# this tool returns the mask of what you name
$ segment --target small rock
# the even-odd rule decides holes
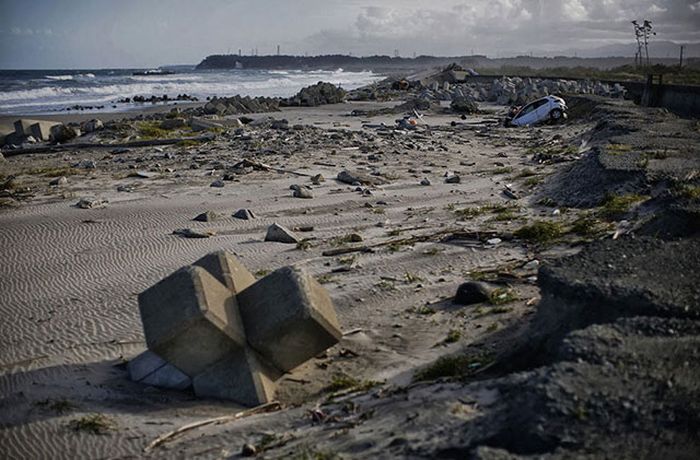
[[[103,129],[104,125],[102,121],[98,119],[93,119],[83,123],[82,128],[86,133],[88,133]]]
[[[218,214],[212,211],[207,211],[200,214],[193,218],[194,221],[207,222],[213,221],[219,218]]]
[[[304,188],[299,188],[295,190],[294,189],[293,196],[296,198],[311,199],[313,198],[313,194],[308,189]]]
[[[200,231],[188,228],[181,229],[177,229],[173,231],[173,234],[181,236],[187,238],[208,238],[216,234],[215,232],[209,231]]]
[[[502,239],[498,238],[492,238],[485,241],[490,245],[495,245],[493,246],[500,244],[502,241]]]
[[[455,175],[448,176],[445,180],[445,183],[454,184],[462,182],[460,176],[455,174]]]
[[[431,184],[430,180],[426,178],[425,178],[421,180],[420,185],[425,186],[430,186]]]
[[[473,281],[462,283],[458,288],[454,299],[454,303],[462,305],[468,305],[488,301],[494,289],[491,285],[483,282]]]
[[[244,220],[250,220],[255,218],[256,217],[252,211],[248,209],[238,209],[232,216],[232,217]]]
[[[75,205],[79,208],[84,209],[88,209],[101,208],[106,207],[108,201],[106,200],[86,198],[83,198]]]
[[[120,192],[133,192],[134,190],[135,189],[131,186],[127,185],[120,185],[117,187],[117,191]]]
[[[111,150],[110,153],[113,154],[122,154],[130,152],[130,149],[122,147],[118,148],[116,148]]]
[[[93,160],[81,160],[80,162],[74,165],[75,168],[86,169],[95,169],[96,167],[96,162]]]
[[[49,185],[54,186],[58,186],[67,184],[68,182],[67,178],[65,176],[61,176],[50,181],[49,184]]]
[[[225,182],[220,179],[217,179],[210,184],[210,187],[214,187],[221,188],[225,186]]]
[[[300,241],[298,237],[291,231],[285,227],[280,225],[276,223],[274,223],[268,227],[267,232],[265,237],[265,241],[270,241],[283,243],[290,244],[296,244]]]
[[[322,174],[318,174],[316,175],[311,177],[311,182],[315,185],[319,185],[323,182],[325,182],[325,179],[323,175]]]
[[[249,457],[256,456],[258,453],[257,447],[251,444],[247,443],[248,444],[244,444],[241,450],[241,456],[245,457]]]
[[[540,264],[540,263],[537,259],[533,259],[524,265],[523,266],[522,268],[525,270],[534,270],[538,268]]]

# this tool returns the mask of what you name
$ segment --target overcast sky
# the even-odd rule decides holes
[[[274,54],[279,43],[283,54],[305,54],[350,53],[354,55],[393,54],[396,48],[404,56],[419,54],[445,55],[484,54],[494,57],[533,53],[538,55],[633,41],[631,19],[651,19],[658,34],[655,39],[682,42],[700,42],[700,0],[383,0],[379,1],[331,0],[0,0],[0,68],[67,68],[150,67],[167,64],[197,63],[207,55],[242,51],[247,54],[256,47],[259,54]]]

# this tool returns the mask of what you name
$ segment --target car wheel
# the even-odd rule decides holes
[[[563,111],[560,109],[556,108],[552,110],[551,110],[549,115],[551,120],[556,122],[557,121],[561,120],[563,117]]]

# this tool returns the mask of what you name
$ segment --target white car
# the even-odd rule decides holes
[[[524,106],[515,112],[513,116],[506,119],[506,125],[515,126],[519,126],[534,125],[546,121],[559,122],[567,117],[567,109],[566,102],[560,97],[550,95],[534,101]]]

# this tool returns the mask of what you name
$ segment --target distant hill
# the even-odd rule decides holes
[[[609,69],[634,63],[633,53],[625,57],[569,57],[565,56],[547,57],[522,56],[507,58],[492,59],[482,55],[445,57],[427,56],[420,56],[413,58],[382,56],[359,57],[344,55],[300,56],[280,55],[258,56],[223,55],[212,55],[205,58],[196,68],[201,69],[271,69],[277,70],[292,69],[319,69],[334,70],[340,68],[353,71],[366,70],[387,73],[397,73],[409,70],[419,70],[445,66],[454,62],[468,68],[528,67],[535,69],[563,67],[581,67],[603,69]],[[678,62],[677,56],[670,58],[654,58],[653,63],[673,65]]]
[[[584,58],[604,57],[608,56],[627,57],[633,57],[637,50],[637,44],[631,42],[624,44],[615,44],[598,47],[590,49],[571,49],[565,50],[558,54],[570,56],[576,56]],[[680,44],[670,41],[656,41],[652,40],[649,44],[649,53],[651,58],[665,58],[678,59]],[[700,57],[700,43],[689,43],[685,44],[684,57]]]

